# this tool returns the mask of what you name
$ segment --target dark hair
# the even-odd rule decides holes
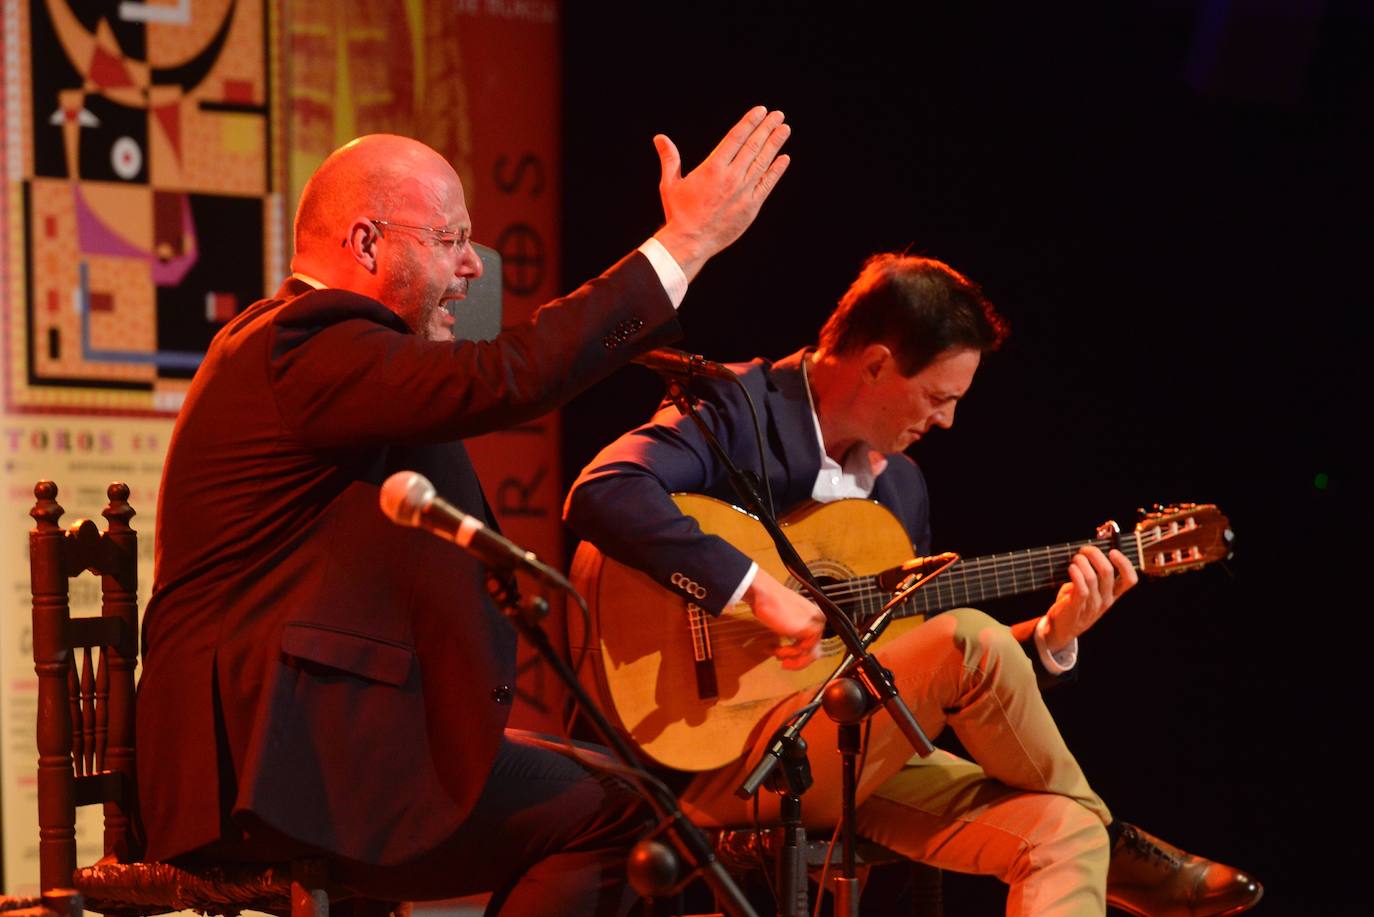
[[[892,350],[904,375],[913,376],[950,348],[967,348],[986,352],[997,349],[1010,331],[1006,321],[984,296],[979,286],[938,260],[897,253],[884,253],[871,256],[820,332],[820,346],[837,355],[855,352],[871,343],[882,343]]]

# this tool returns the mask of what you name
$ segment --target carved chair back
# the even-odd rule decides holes
[[[78,806],[104,805],[104,853],[107,861],[132,862],[142,854],[137,814],[134,739],[135,670],[138,646],[137,574],[137,534],[130,525],[129,487],[117,482],[107,488],[106,530],[102,533],[93,521],[84,518],[63,530],[55,483],[44,480],[35,485],[34,526],[30,533],[33,656],[38,677],[38,768],[40,880],[44,889],[70,887],[76,866],[75,817]],[[86,571],[100,577],[101,610],[99,616],[74,617],[70,607],[70,581]]]
[[[63,530],[56,484],[45,479],[35,485],[34,526],[30,533],[33,656],[38,677],[37,737],[41,899],[0,898],[0,917],[79,917],[83,909],[126,917],[182,910],[232,916],[246,910],[293,917],[328,917],[332,901],[348,900],[353,915],[409,916],[408,903],[358,898],[330,883],[326,859],[306,858],[284,863],[189,866],[141,861],[144,845],[138,807],[135,761],[135,672],[139,643],[137,593],[137,534],[130,526],[129,488],[121,482],[108,485],[105,532],[87,518]],[[76,808],[96,804],[104,805],[104,856],[99,864],[77,869]],[[100,615],[72,616],[70,582],[86,571],[100,578]]]

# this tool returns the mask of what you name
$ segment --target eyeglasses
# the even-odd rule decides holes
[[[436,228],[402,223],[372,218],[368,220],[378,227],[379,234],[383,233],[381,227],[385,226],[413,230],[419,232],[430,234],[439,244],[448,246],[457,251],[461,251],[469,242],[470,229],[455,230],[444,228]]]

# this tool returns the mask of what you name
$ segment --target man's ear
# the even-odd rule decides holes
[[[895,366],[895,358],[887,345],[875,342],[865,346],[861,354],[860,365],[861,378],[868,383],[876,382],[880,378],[885,370],[892,370]]]
[[[352,258],[370,273],[377,273],[377,252],[376,243],[380,236],[380,232],[374,223],[360,216],[351,223],[343,244]]]

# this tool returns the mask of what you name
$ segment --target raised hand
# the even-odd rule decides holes
[[[1066,647],[1078,636],[1090,628],[1112,605],[1120,596],[1138,582],[1138,573],[1120,551],[1114,549],[1106,556],[1097,547],[1089,545],[1081,548],[1071,561],[1068,570],[1070,582],[1061,586],[1055,601],[1046,614],[1047,622],[1045,640],[1048,650],[1056,653]]]
[[[677,148],[667,136],[660,134],[653,138],[661,162],[660,194],[667,223],[655,235],[679,264],[690,281],[707,260],[736,240],[752,223],[762,205],[790,163],[790,157],[777,153],[791,133],[782,113],[759,106],[750,110],[727,134],[703,162],[685,176],[681,175],[681,160]]]
[[[799,594],[787,588],[764,570],[760,568],[744,597],[759,621],[786,641],[779,644],[773,653],[786,669],[801,669],[819,658],[825,621],[824,616],[817,606]]]

